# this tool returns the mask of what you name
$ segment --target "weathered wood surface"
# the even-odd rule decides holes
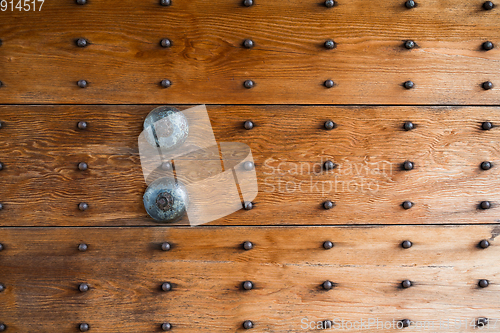
[[[162,7],[157,0],[142,1],[126,0],[119,4],[109,1],[89,1],[87,5],[80,6],[69,0],[64,2],[47,1],[39,12],[1,11],[0,79],[4,84],[0,90],[0,102],[5,103],[47,103],[108,104],[153,103],[316,104],[499,104],[498,88],[488,91],[481,89],[482,82],[489,80],[499,87],[500,58],[498,48],[486,52],[481,50],[481,44],[488,40],[499,45],[500,25],[498,7],[490,11],[482,10],[483,0],[465,1],[440,0],[420,1],[415,9],[405,9],[403,0],[368,2],[361,0],[339,1],[336,7],[329,9],[322,5],[323,1],[257,1],[253,7],[243,7],[240,0],[188,1],[174,1],[171,7]],[[257,44],[251,51],[242,47],[242,41],[249,37]],[[90,44],[85,49],[75,46],[76,38],[87,38]],[[408,51],[401,45],[410,38],[417,43],[417,48]],[[329,38],[338,44],[334,50],[326,50],[322,45]],[[164,38],[172,39],[172,47],[164,50],[158,43]],[[415,81],[415,89],[408,91],[401,86],[407,80]],[[164,79],[171,79],[172,87],[163,90],[158,83]],[[249,79],[256,81],[255,88],[248,90],[243,87],[243,82]],[[332,78],[337,86],[327,90],[321,83]],[[87,89],[77,87],[76,82],[83,79],[90,83]]]
[[[496,242],[500,225],[485,226],[454,226],[316,227],[300,227],[108,228],[0,228],[0,242],[5,246],[0,255],[0,282],[6,286],[0,297],[2,308],[0,320],[15,332],[74,332],[79,322],[88,322],[94,332],[157,332],[162,322],[171,322],[175,332],[240,332],[243,320],[254,320],[257,332],[307,332],[301,326],[303,317],[311,321],[339,318],[352,321],[371,318],[387,321],[403,319],[433,321],[439,325],[440,321],[450,319],[497,318],[500,305],[499,291],[500,267],[495,264],[500,252]],[[322,290],[320,286],[327,279],[337,284],[331,291]],[[248,291],[241,290],[241,282],[251,280],[256,289]],[[160,291],[161,283],[172,282],[173,290],[166,293]],[[254,248],[247,252],[239,246],[245,241],[254,242]],[[88,283],[91,289],[83,294],[76,289],[80,283]],[[476,245],[483,239],[488,239],[492,245],[482,250]],[[400,281],[410,279],[414,285],[408,289],[401,289]],[[492,283],[486,288],[478,288],[478,279],[487,279]],[[168,252],[161,251],[159,245],[169,241],[173,248]],[[327,239],[334,243],[333,249],[327,251],[321,246]],[[400,245],[403,240],[413,241],[413,247],[404,250]],[[81,242],[89,246],[85,253],[76,249]],[[453,333],[467,330],[452,328]]]
[[[225,225],[379,223],[383,224],[446,223],[493,223],[498,221],[500,165],[498,126],[487,132],[480,129],[482,121],[490,121],[495,125],[500,123],[500,109],[495,107],[403,107],[209,106],[208,110],[217,142],[243,142],[251,147],[256,166],[259,190],[254,210],[237,212],[211,223]],[[136,140],[142,128],[142,121],[154,106],[2,106],[0,110],[0,141],[2,145],[0,160],[5,165],[0,178],[1,226],[57,226],[150,225],[155,223],[147,215],[141,202],[146,186],[141,170]],[[321,170],[321,163],[330,159],[339,165],[336,169],[328,172]],[[330,132],[321,128],[326,119],[334,120],[339,126]],[[321,203],[327,199],[335,201],[337,207],[328,211],[321,209]],[[257,124],[253,130],[244,130],[241,123],[249,118]],[[414,161],[415,170],[405,171],[399,166],[406,160]],[[492,201],[493,209],[481,210],[476,207],[483,200]],[[417,128],[407,132],[402,129],[403,121],[413,121]],[[89,128],[83,131],[76,129],[78,120],[88,120]],[[400,205],[405,199],[416,203],[412,209],[404,210]],[[480,167],[482,161],[492,161],[493,168],[484,172]],[[79,202],[88,202],[90,209],[82,213],[77,207]],[[76,165],[83,161],[89,164],[89,170],[81,172]]]

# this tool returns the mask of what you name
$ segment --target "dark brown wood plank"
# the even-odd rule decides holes
[[[158,332],[162,322],[171,322],[176,332],[240,332],[243,320],[254,320],[257,332],[290,332],[315,331],[301,328],[303,317],[309,322],[338,318],[351,321],[372,318],[387,321],[405,319],[428,321],[438,326],[441,320],[454,319],[470,320],[480,317],[498,318],[500,272],[496,260],[500,251],[496,244],[499,225],[450,227],[446,226],[335,227],[300,228],[295,227],[253,228],[232,227],[170,228],[0,228],[0,242],[5,246],[0,255],[0,282],[6,287],[0,296],[3,305],[0,320],[12,331],[35,332],[73,332],[81,321],[89,323],[93,332]],[[337,284],[331,291],[322,290],[321,285],[327,279]],[[251,280],[255,286],[255,290],[241,290],[241,282]],[[172,283],[173,290],[166,293],[160,291],[160,285],[167,281]],[[254,249],[245,252],[240,246],[243,241],[253,241]],[[478,279],[487,279],[492,283],[485,289],[477,287]],[[88,283],[91,289],[84,294],[77,290],[79,283]],[[476,245],[483,239],[488,239],[492,245],[485,250]],[[412,280],[414,286],[403,290],[399,284],[406,279]],[[335,243],[333,249],[327,251],[321,246],[326,239]],[[168,252],[160,251],[160,244],[169,241],[173,248]],[[413,241],[413,247],[404,250],[400,245],[403,240]],[[89,249],[83,253],[77,250],[79,243],[86,243]],[[470,326],[454,332],[474,331]]]
[[[401,0],[368,3],[361,0],[342,2],[332,9],[325,8],[321,1],[305,2],[300,0],[259,2],[249,8],[242,6],[240,0],[190,1],[176,1],[171,7],[161,7],[156,0],[141,2],[126,0],[118,6],[108,1],[92,2],[80,7],[72,1],[44,3],[41,12],[1,12],[0,79],[4,84],[0,90],[0,102],[5,103],[114,103],[118,104],[145,103],[327,104],[499,104],[498,89],[483,91],[481,84],[488,80],[499,86],[499,53],[497,48],[487,52],[481,51],[481,44],[488,40],[499,45],[500,23],[496,8],[490,11],[482,10],[482,0],[464,2],[429,0],[408,11]],[[88,38],[90,46],[79,49],[75,44],[76,38]],[[243,48],[242,43],[245,38],[252,38],[257,45],[251,50]],[[339,45],[333,50],[325,50],[322,44],[331,38]],[[401,45],[411,38],[419,47],[408,51]],[[162,49],[159,44],[162,38],[171,38],[173,47]],[[415,81],[415,89],[407,91],[400,85],[407,80]],[[256,87],[247,91],[242,83],[249,79],[256,81]],[[327,89],[321,85],[327,78],[337,82],[333,89]],[[169,78],[173,84],[169,89],[160,88],[159,81]],[[90,83],[87,89],[78,88],[76,82],[83,79]]]

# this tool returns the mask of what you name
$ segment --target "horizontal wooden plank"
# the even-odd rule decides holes
[[[251,147],[255,162],[259,191],[253,210],[236,212],[210,223],[217,225],[316,224],[379,223],[383,224],[460,223],[497,223],[500,198],[497,189],[500,184],[499,133],[500,113],[497,107],[385,107],[263,106],[209,106],[208,111],[217,142],[242,142]],[[142,196],[147,186],[141,170],[137,141],[145,117],[154,106],[1,106],[0,111],[0,140],[3,146],[0,159],[4,166],[0,177],[1,226],[57,226],[150,225],[155,223],[144,210]],[[322,162],[330,160],[338,164],[337,168],[328,172],[322,169]],[[338,127],[328,132],[321,125],[328,119],[334,120]],[[192,165],[203,174],[210,171],[207,163],[200,162]],[[333,200],[337,206],[327,212],[320,205],[326,200]],[[402,170],[401,165],[406,160],[414,162],[416,167],[410,171]],[[255,129],[243,130],[242,123],[249,119],[255,122]],[[490,210],[478,209],[479,202],[486,200],[493,204]],[[402,126],[405,121],[412,121],[416,127],[411,131],[403,131]],[[495,127],[488,131],[481,130],[482,121],[491,121]],[[88,121],[88,130],[77,130],[76,123],[81,120]],[[483,171],[479,165],[484,161],[492,161],[493,169]],[[84,212],[77,210],[79,202],[87,202],[91,208]],[[416,205],[408,211],[400,206],[407,199]],[[87,162],[88,171],[77,170],[78,162]]]
[[[76,332],[78,323],[87,322],[93,332],[157,332],[162,322],[170,322],[176,332],[240,332],[243,320],[253,320],[256,332],[310,332],[302,327],[304,318],[309,322],[338,318],[350,321],[373,318],[384,322],[403,319],[432,322],[439,327],[442,320],[471,320],[479,317],[498,318],[500,270],[496,260],[500,254],[496,242],[500,225],[485,226],[425,226],[345,227],[269,227],[265,228],[223,227],[177,228],[0,228],[0,241],[5,248],[0,254],[0,281],[6,288],[0,295],[2,303],[1,321],[12,331],[33,332]],[[322,290],[321,285],[326,280],[334,282],[336,287],[328,291]],[[241,288],[241,283],[248,280],[254,283],[255,289],[246,291]],[[163,282],[170,282],[174,288],[169,292],[161,292],[160,287]],[[244,241],[252,241],[255,247],[247,252],[240,247]],[[478,279],[488,279],[490,284],[486,289],[477,287]],[[405,278],[413,282],[412,288],[404,289],[399,285]],[[491,247],[482,250],[477,244],[483,239],[489,240]],[[87,283],[91,290],[83,293],[77,290],[80,283]],[[474,331],[463,324],[449,332]],[[407,250],[400,247],[403,240],[410,240],[414,245]],[[171,243],[171,251],[165,252],[160,250],[162,242]],[[334,247],[328,251],[322,247],[323,241],[334,242]],[[82,243],[88,244],[87,252],[79,252],[77,246]],[[493,319],[489,328],[494,331]]]
[[[409,10],[404,7],[404,1],[392,0],[382,3],[357,0],[341,2],[331,10],[322,5],[322,1],[305,2],[301,0],[256,2],[252,7],[243,7],[240,0],[176,1],[169,7],[160,6],[156,0],[141,1],[125,0],[120,6],[104,1],[92,1],[81,7],[73,2],[45,2],[41,11],[2,11],[1,18],[0,79],[3,83],[0,93],[2,103],[110,103],[123,104],[149,103],[320,104],[498,104],[499,66],[500,54],[497,47],[485,53],[480,46],[487,40],[499,45],[500,23],[496,8],[490,11],[482,10],[483,0],[476,0],[459,3],[451,0],[428,0]],[[481,89],[481,83],[491,80],[496,87],[488,92]],[[327,39],[335,40],[337,47],[328,51],[322,46]],[[408,51],[402,45],[409,39],[416,41],[417,48]],[[76,47],[75,41],[79,38],[86,38],[90,44],[85,48]],[[255,42],[255,47],[249,50],[242,47],[243,40],[248,38]],[[251,90],[243,88],[243,81],[253,79],[257,85]],[[165,37],[172,41],[172,48],[163,49],[159,43]],[[401,84],[409,79],[415,83],[415,89],[405,90]],[[326,89],[322,84],[328,78],[336,82],[335,88]],[[165,90],[159,84],[162,79],[170,79],[173,85]],[[88,88],[82,89],[75,84],[79,80],[88,80]]]

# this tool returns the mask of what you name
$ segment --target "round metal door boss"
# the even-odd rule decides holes
[[[177,221],[183,217],[187,209],[188,203],[188,197],[187,190],[183,184],[171,178],[165,177],[156,180],[149,185],[145,192],[143,199],[144,205],[147,212],[156,221],[169,223]]]
[[[173,150],[180,147],[187,140],[189,133],[189,128],[188,121],[184,114],[174,107],[162,106],[152,110],[145,119],[144,124],[144,131],[146,140],[153,146],[160,147],[163,151]]]

